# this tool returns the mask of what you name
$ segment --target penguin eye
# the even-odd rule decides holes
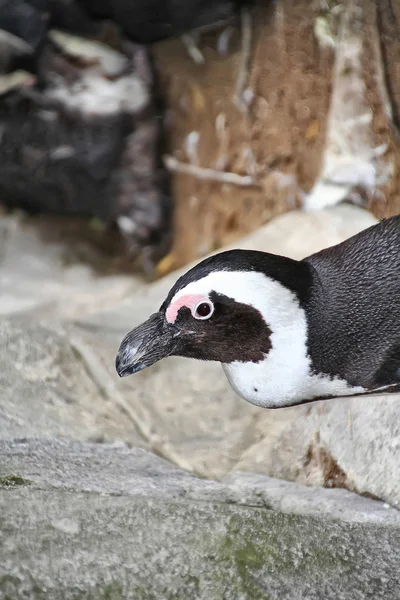
[[[192,316],[197,319],[203,320],[207,319],[211,317],[214,311],[214,304],[210,301],[206,301],[202,300],[196,304],[192,311]]]

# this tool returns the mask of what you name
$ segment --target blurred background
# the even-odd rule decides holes
[[[0,438],[59,437],[100,442],[119,440],[128,445],[147,448],[190,471],[215,478],[234,470],[250,470],[311,485],[342,487],[395,503],[400,499],[399,461],[386,443],[398,444],[399,405],[396,398],[340,400],[270,412],[248,405],[233,394],[218,365],[170,359],[122,382],[114,371],[114,354],[124,334],[158,308],[177,276],[193,262],[224,247],[242,246],[300,258],[348,237],[383,218],[399,212],[400,7],[388,0],[301,1],[281,0],[0,0],[0,316],[3,390],[0,402]]]
[[[72,260],[90,262],[103,273],[111,270],[137,272],[156,278],[229,244],[279,215],[300,208],[318,209],[346,200],[365,207],[378,217],[397,213],[398,133],[399,106],[397,56],[399,51],[396,7],[392,3],[266,0],[255,2],[240,0],[134,0],[0,0],[1,57],[0,104],[1,141],[0,196],[3,214],[18,214],[20,226],[33,226],[45,241],[64,239]]]

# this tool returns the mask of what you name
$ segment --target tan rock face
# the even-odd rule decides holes
[[[188,55],[182,40],[164,42],[155,47],[155,56],[167,105],[168,152],[184,167],[185,172],[176,172],[173,177],[175,209],[173,247],[167,261],[160,265],[160,273],[176,268],[240,238],[276,216],[303,205],[315,210],[349,197],[367,205],[377,217],[395,215],[400,209],[398,198],[399,148],[399,75],[397,66],[400,48],[397,13],[399,9],[386,0],[378,3],[373,0],[336,3],[301,3],[282,0],[275,3],[259,3],[252,16],[251,48],[248,59],[248,72],[244,82],[245,109],[237,103],[236,92],[243,58],[239,25],[231,26],[227,29],[200,37],[198,44],[203,60],[197,63]],[[238,185],[219,181],[223,172],[254,179],[255,185]],[[216,172],[214,180],[204,180],[202,171],[196,174],[196,169],[210,169]]]
[[[172,191],[174,214],[171,251],[158,265],[156,273],[161,276],[241,238],[277,216],[302,206],[316,210],[349,197],[369,207],[376,216],[388,216],[399,211],[399,75],[397,66],[400,47],[398,25],[398,6],[387,0],[357,0],[339,3],[278,1],[258,2],[250,16],[215,31],[193,35],[197,48],[190,46],[189,36],[156,44],[153,49],[165,114],[166,164],[172,171]],[[57,238],[68,230],[83,229],[83,235],[103,250],[102,268],[112,265],[132,272],[136,251],[122,244],[115,231],[95,232],[76,222],[61,227],[52,220],[47,225]],[[128,165],[141,171],[151,159],[143,150],[154,123],[153,119],[132,139],[125,157]],[[133,183],[124,187],[124,200],[139,202]],[[128,234],[132,224],[122,217],[118,226]],[[150,195],[140,196],[143,210],[150,207]],[[144,266],[151,271],[155,265],[145,251]],[[156,262],[166,251],[167,243],[158,248]],[[88,51],[87,45],[80,39],[81,51]],[[148,217],[159,218],[151,210]]]
[[[214,170],[218,173],[229,172],[253,178],[257,185],[243,186],[215,181],[205,181],[195,176],[178,173],[173,179],[175,206],[175,230],[173,250],[169,267],[178,267],[233,241],[250,232],[280,213],[293,209],[300,203],[303,191],[310,189],[320,169],[329,103],[334,53],[331,48],[321,48],[313,32],[314,21],[320,12],[312,3],[302,4],[284,1],[266,8],[260,5],[252,16],[252,40],[248,72],[244,82],[246,108],[242,109],[236,100],[236,90],[242,59],[239,27],[230,28],[231,35],[226,56],[222,52],[224,36],[228,36],[229,30],[203,36],[199,44],[205,62],[197,65],[188,54],[181,40],[164,42],[154,49],[167,103],[168,152],[186,165]]]

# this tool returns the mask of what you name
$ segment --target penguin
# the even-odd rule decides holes
[[[141,371],[167,356],[177,356],[220,362],[231,386],[246,401],[264,408],[280,408],[319,400],[400,390],[400,214],[384,220],[339,244],[325,249],[299,261],[265,252],[235,249],[218,253],[200,262],[177,280],[159,309],[144,323],[130,331],[121,342],[116,359],[116,371],[122,377]]]

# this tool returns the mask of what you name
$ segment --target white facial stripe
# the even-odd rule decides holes
[[[285,288],[273,280],[268,278],[262,274],[257,272],[223,271],[218,271],[211,273],[203,278],[190,283],[186,286],[177,292],[171,301],[170,306],[183,296],[192,295],[196,295],[203,296],[208,298],[212,291],[223,294],[233,299],[238,302],[249,304],[258,308],[252,301],[256,299],[263,301],[267,304],[273,303],[273,297],[268,299],[264,298],[266,281],[276,285],[285,290]],[[270,292],[275,292],[272,288]]]
[[[307,352],[307,322],[305,312],[301,307],[295,294],[278,282],[258,272],[221,271],[211,273],[203,278],[189,284],[184,288],[178,291],[171,302],[171,306],[181,298],[188,295],[208,295],[213,291],[227,296],[238,302],[250,305],[257,309],[272,332],[271,337],[272,348],[261,363],[235,362],[223,365],[226,376],[236,392],[246,400],[260,406],[274,408],[325,395],[340,396],[365,392],[363,388],[349,386],[346,381],[322,375],[312,375],[311,370],[311,362]]]

